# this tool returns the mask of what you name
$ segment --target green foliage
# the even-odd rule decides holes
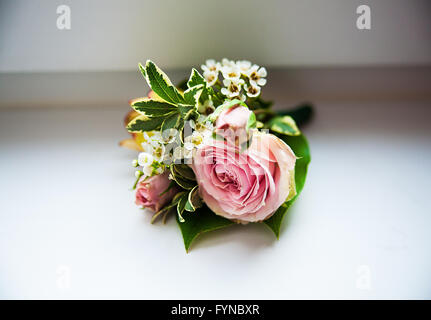
[[[184,103],[184,99],[180,92],[177,89],[171,82],[167,75],[150,60],[147,60],[145,68],[146,79],[149,85],[154,92],[161,98],[167,102],[174,104],[180,103]]]
[[[199,98],[199,102],[202,103],[210,99],[212,100],[215,106],[220,106],[223,102],[223,101],[214,91],[212,87],[208,86],[204,78],[196,69],[192,69],[192,71],[189,79],[187,83],[187,87],[191,88],[202,85],[203,89]]]
[[[204,85],[200,84],[199,85],[192,87],[188,89],[184,92],[184,97],[185,101],[188,105],[197,106],[198,102],[204,88]]]
[[[165,118],[161,127],[161,130],[162,132],[169,129],[178,129],[178,130],[182,129],[184,122],[179,112],[174,112],[176,113],[171,113]]]
[[[164,120],[164,117],[149,117],[145,115],[141,115],[133,119],[127,126],[127,130],[130,132],[142,132],[147,131],[156,130],[160,128]]]
[[[246,129],[247,131],[252,128],[256,128],[257,120],[256,122],[256,117],[254,113],[255,112],[251,112],[249,118],[247,122]]]
[[[185,209],[186,211],[193,212],[197,209],[201,207],[203,203],[199,195],[198,186],[197,184],[189,193],[188,196],[188,200],[186,204]]]
[[[290,116],[286,115],[282,116],[278,116],[274,117],[268,122],[267,126],[270,130],[280,134],[292,136],[297,136],[301,134],[296,124],[294,119]]]
[[[184,192],[179,199],[177,206],[177,215],[178,221],[182,222],[181,223],[185,222],[185,221],[182,215],[183,215],[184,210],[188,200],[188,193],[186,192]]]
[[[192,178],[190,173],[185,173],[184,165],[182,164],[173,164],[171,165],[170,166],[170,171],[172,178],[180,187],[184,189],[189,190],[193,189],[196,185],[197,184],[193,172],[193,176]]]
[[[182,234],[186,251],[188,252],[193,241],[197,237],[201,234],[207,232],[223,228],[234,224],[235,223],[227,219],[221,217],[213,213],[205,204],[202,208],[198,209],[194,212],[184,212],[182,216],[184,220],[182,223],[178,216],[177,221]]]
[[[187,105],[179,104],[178,107],[179,112],[183,120],[189,120],[196,111],[196,107],[193,105]]]
[[[174,105],[164,102],[153,100],[148,98],[144,98],[144,99],[137,101],[136,101],[132,104],[132,108],[136,111],[140,113],[144,113],[146,115],[154,117],[160,116],[164,116],[170,113],[175,112],[177,111],[177,107]]]

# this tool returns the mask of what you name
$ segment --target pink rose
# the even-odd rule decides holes
[[[235,139],[235,137],[241,141],[247,141],[246,129],[247,123],[252,111],[246,107],[239,105],[237,105],[232,107],[221,112],[216,121],[216,126],[217,133],[229,140]]]
[[[214,141],[213,145],[205,145],[198,149],[193,164],[193,168],[196,175],[201,196],[210,209],[218,215],[241,222],[255,222],[267,219],[287,200],[293,197],[296,193],[294,179],[294,171],[296,156],[288,145],[272,134],[258,132],[253,134],[251,145],[247,150],[241,153],[237,147],[222,141]]]
[[[163,206],[169,202],[178,191],[176,187],[171,188],[171,189],[162,195],[161,194],[168,188],[171,181],[168,177],[170,173],[166,172],[165,173],[158,175],[153,176],[145,179],[141,178],[137,185],[136,190],[136,198],[135,203],[140,206],[151,209],[156,212],[160,210]]]

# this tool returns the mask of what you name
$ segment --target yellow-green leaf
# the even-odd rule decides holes
[[[290,116],[287,115],[283,116],[277,116],[273,118],[269,121],[269,126],[270,130],[271,130],[278,133],[291,136],[299,136],[301,133],[296,124],[294,119]]]

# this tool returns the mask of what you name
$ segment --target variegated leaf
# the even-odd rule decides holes
[[[197,108],[193,105],[188,105],[178,104],[178,110],[180,111],[181,117],[185,120],[189,120],[191,116],[196,109]]]
[[[177,210],[178,218],[180,222],[184,222],[185,221],[182,215],[185,209],[186,204],[188,199],[188,195],[189,194],[185,193],[179,198],[179,201],[177,205]]]
[[[165,130],[172,129],[176,129],[180,130],[182,128],[183,120],[178,112],[177,112],[170,115],[164,120],[162,125],[161,126],[161,131],[164,132]]]
[[[167,75],[150,60],[146,62],[145,72],[147,81],[152,90],[160,97],[167,102],[175,104],[180,103],[184,103],[184,99],[180,92],[177,89],[171,82]]]
[[[193,171],[188,165],[184,164],[174,164],[171,166],[177,176],[178,175],[179,175],[186,179],[194,181],[196,181],[196,177]]]
[[[217,96],[212,87],[209,87],[204,78],[196,69],[193,69],[187,83],[188,87],[191,88],[202,84],[204,86],[202,92],[200,96],[200,102],[203,103],[211,98],[215,106],[219,106],[223,101]]]
[[[200,84],[199,85],[192,87],[188,89],[184,92],[184,97],[186,104],[193,105],[193,106],[197,105],[200,97],[204,89],[204,85]]]
[[[278,133],[290,136],[299,136],[301,133],[296,124],[294,119],[290,116],[284,115],[286,116],[279,116],[275,117],[270,120],[268,125],[270,129],[271,130]]]
[[[198,85],[202,85],[206,86],[206,82],[201,74],[194,68],[193,67],[191,74],[187,83],[187,86],[190,88],[194,87]]]
[[[198,208],[202,207],[203,202],[199,194],[199,186],[195,186],[189,193],[189,197],[187,202],[191,204],[189,205],[195,209],[193,211],[197,209]]]
[[[162,116],[168,114],[177,110],[177,107],[171,104],[164,102],[154,100],[147,98],[142,98],[142,99],[134,101],[132,104],[132,108],[138,112],[146,114],[146,115],[155,117],[158,116]]]
[[[139,68],[139,69],[142,74],[144,78],[146,78],[146,74],[145,67],[140,63],[138,64]]]
[[[130,132],[142,132],[154,130],[159,129],[162,124],[164,120],[164,117],[149,117],[145,115],[141,115],[133,119],[127,126],[127,130]]]

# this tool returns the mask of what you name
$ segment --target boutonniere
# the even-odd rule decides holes
[[[202,233],[236,224],[260,223],[269,227],[278,238],[283,217],[304,187],[310,156],[307,140],[298,127],[310,117],[311,106],[303,106],[292,110],[277,112],[271,109],[272,103],[261,98],[261,92],[267,81],[267,72],[265,68],[246,61],[234,61],[223,59],[220,63],[210,59],[201,67],[202,73],[193,68],[188,79],[175,86],[164,72],[149,60],[139,68],[151,90],[146,97],[131,99],[130,104],[132,109],[126,116],[126,127],[132,137],[120,143],[139,152],[132,164],[137,168],[134,186],[136,204],[153,214],[151,221],[164,220],[170,215],[174,215],[182,233],[185,247],[188,251],[193,240]]]

